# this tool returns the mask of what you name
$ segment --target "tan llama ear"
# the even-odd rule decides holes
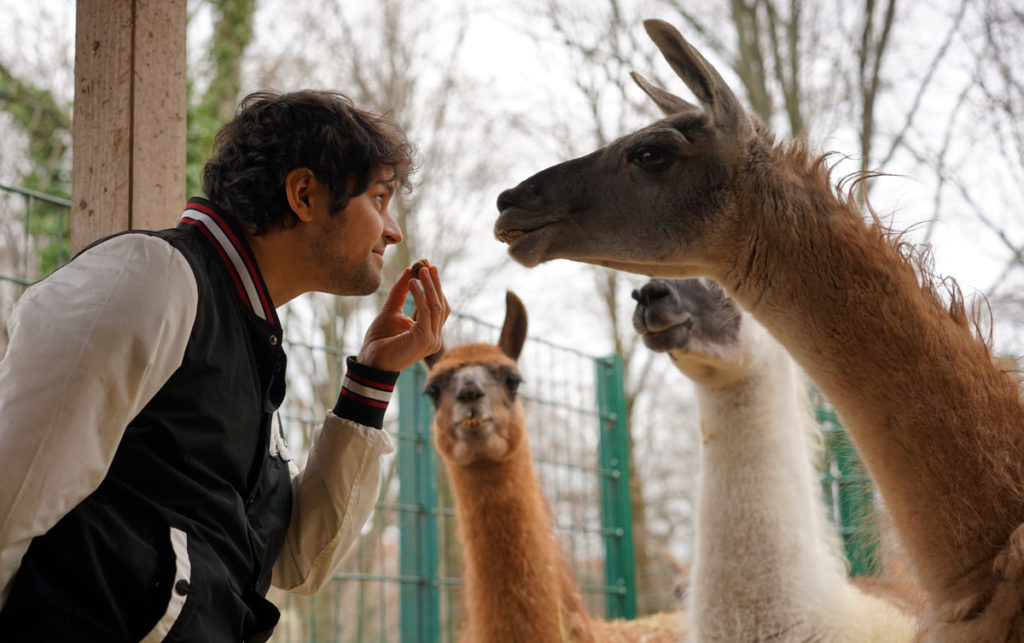
[[[669,23],[655,19],[644,20],[644,26],[648,34],[676,73],[694,94],[710,116],[718,129],[731,133],[740,140],[753,134],[753,127],[745,110],[715,68]]]
[[[520,354],[527,335],[527,318],[525,306],[519,298],[511,291],[507,291],[506,298],[506,314],[498,345],[505,354],[517,361]]]
[[[685,100],[663,89],[654,85],[643,76],[635,71],[630,73],[631,77],[638,86],[656,103],[666,117],[667,116],[685,111],[696,110],[700,110],[700,108]]]

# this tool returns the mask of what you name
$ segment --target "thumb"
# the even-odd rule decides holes
[[[399,278],[391,288],[387,297],[382,307],[382,311],[399,311],[403,308],[409,289],[409,283],[411,279],[411,271],[407,267]]]

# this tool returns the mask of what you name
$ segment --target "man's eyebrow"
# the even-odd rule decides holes
[[[388,189],[389,196],[393,196],[395,189],[396,182],[396,178],[393,174],[391,177],[387,177],[378,179],[377,183],[382,185]]]

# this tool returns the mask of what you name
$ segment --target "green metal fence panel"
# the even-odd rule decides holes
[[[66,262],[69,257],[70,231],[70,200],[21,187],[0,184],[1,209],[7,210],[9,204],[20,202],[20,216],[7,218],[12,222],[17,219],[20,224],[20,239],[15,240],[4,235],[4,244],[15,260],[11,265],[0,266],[0,280],[26,286]],[[12,228],[4,225],[4,232],[11,233]]]
[[[400,412],[399,417],[398,448],[400,491],[401,575],[405,581],[401,589],[401,643],[428,643],[440,640],[440,621],[438,553],[438,528],[436,512],[438,504],[438,474],[437,457],[431,440],[430,427],[432,413],[429,403],[421,393],[426,374],[422,364],[417,364],[400,374],[398,385]]]
[[[606,551],[605,571],[606,583],[610,589],[607,596],[607,617],[632,619],[636,617],[636,590],[629,469],[628,431],[622,357],[616,355],[595,360],[601,440],[602,504]]]
[[[872,482],[866,473],[856,450],[834,412],[817,389],[812,386],[810,392],[815,408],[816,418],[821,428],[825,442],[824,460],[821,464],[824,499],[830,517],[841,536],[851,576],[872,576],[880,573],[880,563],[877,525],[873,521],[875,502]]]

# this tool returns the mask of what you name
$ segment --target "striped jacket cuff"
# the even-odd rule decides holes
[[[359,363],[350,355],[346,360],[347,370],[342,384],[342,388],[333,412],[337,416],[360,424],[378,429],[382,428],[384,416],[400,372],[379,370]]]

